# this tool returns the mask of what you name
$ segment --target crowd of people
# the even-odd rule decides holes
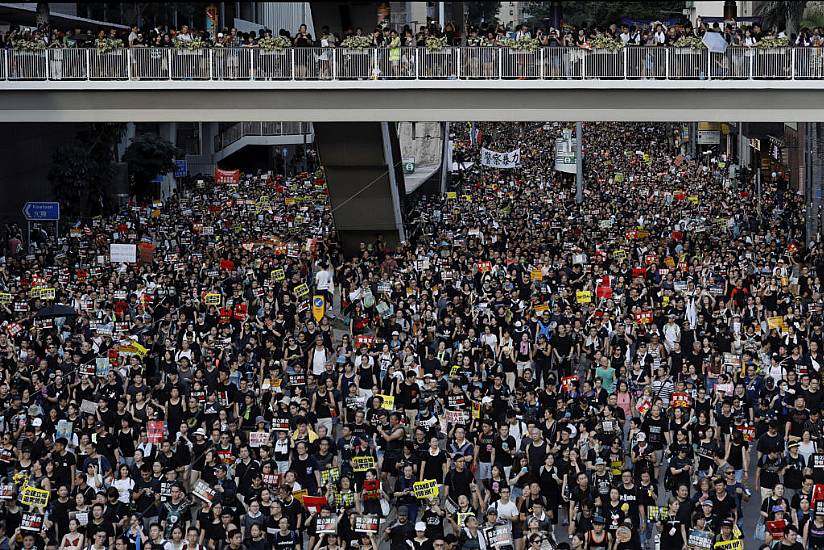
[[[351,547],[367,550],[499,550],[690,548],[735,549],[763,544],[784,550],[824,549],[824,453],[817,448],[822,436],[822,250],[805,239],[802,200],[785,183],[767,178],[760,196],[749,181],[729,178],[730,157],[684,157],[664,124],[593,123],[584,125],[586,191],[579,206],[572,185],[554,170],[552,148],[562,124],[493,123],[459,128],[455,137],[462,154],[455,188],[446,195],[423,197],[410,216],[410,240],[391,247],[382,240],[362,243],[358,254],[345,258],[337,241],[322,172],[289,178],[270,173],[244,174],[236,185],[199,180],[162,203],[132,204],[115,215],[91,220],[29,249],[12,237],[0,269],[0,527],[0,544],[15,550],[134,550],[334,550]],[[503,154],[520,148],[520,165],[509,170],[481,166],[482,147]],[[744,531],[744,504],[760,500],[756,532]],[[132,258],[111,244],[135,244]]]
[[[755,47],[764,39],[786,38],[791,47],[824,47],[824,29],[805,27],[789,35],[779,29],[764,28],[758,23],[740,25],[733,21],[721,24],[717,22],[707,23],[699,20],[696,26],[685,20],[682,24],[668,25],[654,20],[645,24],[629,24],[589,25],[578,28],[565,24],[557,28],[551,26],[518,24],[513,27],[500,24],[471,25],[464,30],[458,25],[450,21],[441,26],[436,20],[416,28],[407,24],[401,28],[379,25],[370,30],[352,26],[339,33],[324,25],[315,38],[303,24],[294,33],[281,28],[276,35],[283,38],[294,47],[336,47],[349,37],[364,37],[376,48],[424,47],[431,37],[443,38],[446,46],[486,46],[507,45],[508,39],[535,38],[540,47],[576,47],[591,48],[593,39],[601,35],[620,41],[625,46],[672,46],[685,37],[701,37],[707,32],[719,32],[730,46]],[[41,43],[45,47],[53,48],[76,47],[94,47],[100,41],[107,39],[118,40],[126,47],[174,47],[176,43],[197,41],[205,47],[225,47],[230,48],[257,47],[262,39],[275,36],[271,30],[241,32],[235,27],[225,27],[215,34],[183,25],[177,28],[166,25],[146,26],[132,25],[129,31],[113,29],[92,32],[81,29],[39,28],[20,28],[13,25],[5,35],[0,34],[0,47],[13,47],[16,41]]]

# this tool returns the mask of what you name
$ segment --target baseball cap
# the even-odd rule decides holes
[[[637,439],[637,441],[646,441],[646,434],[643,432],[639,432],[636,437]]]
[[[594,464],[597,465],[605,465],[606,463],[606,462],[603,458],[599,457],[595,460]]]
[[[415,531],[425,531],[426,529],[426,525],[423,521],[419,521],[415,523],[415,528],[414,526]]]

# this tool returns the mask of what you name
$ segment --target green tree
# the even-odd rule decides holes
[[[498,16],[501,6],[501,2],[483,1],[475,1],[473,2],[466,2],[467,10],[467,24],[479,27],[483,24],[488,26],[497,24],[498,20]]]
[[[641,20],[664,20],[682,16],[684,2],[674,1],[658,1],[646,2],[638,1],[620,2],[598,1],[584,1],[576,2],[566,1],[561,3],[564,22],[574,26],[591,25],[605,27],[612,23],[616,23],[623,17]],[[527,11],[530,15],[530,20],[534,25],[550,17],[550,2],[530,2]]]
[[[74,141],[58,148],[52,156],[48,178],[52,186],[54,194],[67,218],[90,216],[109,212],[111,206],[108,191],[113,176],[112,163],[115,159],[115,146],[122,138],[126,124],[118,123],[95,123],[83,126],[78,132]]]
[[[758,4],[755,11],[757,15],[761,16],[765,28],[774,28],[785,31],[788,35],[793,33],[797,33],[807,5],[808,1],[763,1]]]
[[[157,175],[172,171],[175,167],[174,160],[176,153],[176,147],[167,140],[155,134],[147,133],[135,137],[127,148],[124,155],[123,160],[128,163],[129,175],[134,184],[133,192],[139,197],[148,198],[152,195],[151,182]]]

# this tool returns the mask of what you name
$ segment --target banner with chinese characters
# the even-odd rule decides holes
[[[493,168],[504,169],[510,169],[518,167],[520,164],[520,148],[512,151],[503,153],[497,152],[484,148],[481,149],[481,165]]]

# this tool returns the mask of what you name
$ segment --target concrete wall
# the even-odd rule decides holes
[[[443,147],[441,126],[440,122],[422,122],[414,123],[401,121],[398,125],[398,135],[400,143],[401,159],[414,158],[417,165],[437,165],[441,163]]]

